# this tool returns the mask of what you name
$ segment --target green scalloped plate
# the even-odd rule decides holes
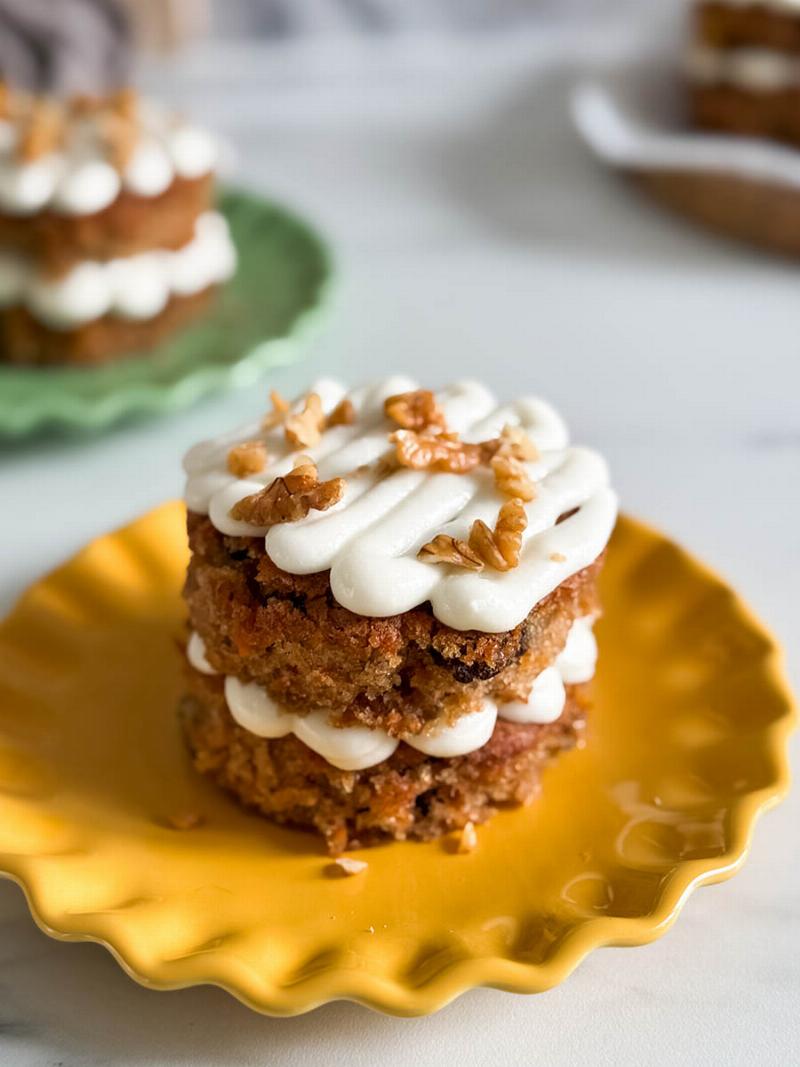
[[[48,426],[99,430],[128,415],[170,412],[189,405],[207,394],[253,383],[266,369],[295,361],[318,328],[330,294],[333,272],[330,250],[310,226],[286,210],[250,194],[229,190],[222,193],[219,207],[228,220],[240,259],[237,273],[220,294],[213,309],[203,319],[151,353],[131,356],[113,365],[93,369],[0,368],[0,437],[19,437]]]

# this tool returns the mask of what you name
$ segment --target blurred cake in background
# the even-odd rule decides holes
[[[0,359],[14,363],[87,365],[109,361],[127,353],[149,349],[203,312],[219,286],[233,274],[236,257],[225,219],[212,209],[218,145],[209,134],[127,89],[102,97],[74,97],[64,100],[27,94],[0,84]]]
[[[698,127],[748,135],[769,137],[800,146],[800,2],[796,0],[723,0],[707,0],[695,4],[691,46],[687,61],[692,118]]]

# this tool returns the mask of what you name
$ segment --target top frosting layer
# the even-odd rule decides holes
[[[507,424],[524,428],[540,456],[524,465],[536,488],[535,498],[524,506],[527,518],[518,566],[503,573],[486,568],[479,573],[417,559],[419,548],[441,533],[466,540],[473,522],[480,518],[492,528],[503,500],[489,469],[478,467],[464,475],[401,468],[388,474],[376,462],[393,450],[387,435],[396,428],[382,412],[386,398],[419,387],[406,377],[394,377],[346,393],[341,384],[324,379],[313,386],[328,413],[347,395],[355,412],[354,423],[329,428],[316,446],[301,450],[317,463],[320,479],[346,478],[344,496],[331,509],[264,529],[231,518],[233,506],[294,468],[298,453],[285,442],[281,428],[262,430],[256,423],[194,446],[185,457],[187,507],[208,516],[222,534],[265,537],[266,552],[279,568],[296,575],[330,570],[331,591],[341,605],[362,616],[388,616],[405,612],[429,600],[436,618],[455,629],[501,632],[517,626],[539,602],[565,580],[594,561],[604,549],[616,520],[617,504],[605,461],[594,451],[569,445],[565,424],[551,406],[538,398],[523,398],[501,406],[483,385],[469,381],[449,386],[436,396],[450,429],[473,443],[497,436]],[[262,440],[271,459],[259,474],[242,479],[228,472],[227,455],[235,443]]]
[[[177,176],[193,180],[211,172],[217,164],[218,151],[216,141],[206,132],[148,101],[138,102],[134,118],[117,116],[102,107],[71,112],[68,106],[41,121],[51,123],[42,133],[47,143],[34,152],[21,152],[21,141],[30,130],[32,101],[16,97],[16,109],[0,116],[0,211],[25,217],[47,209],[66,215],[93,214],[109,206],[123,190],[142,197],[154,197],[164,192]],[[109,130],[119,137],[120,131],[127,140],[123,156],[115,162],[109,144]]]

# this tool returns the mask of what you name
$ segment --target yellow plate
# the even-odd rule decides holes
[[[179,595],[186,558],[182,507],[172,502],[94,543],[29,591],[0,630],[0,868],[24,887],[36,922],[55,937],[102,941],[134,978],[158,989],[215,982],[260,1011],[290,1015],[342,996],[396,1014],[429,1013],[476,984],[534,993],[559,983],[596,945],[645,943],[667,930],[693,886],[724,878],[742,863],[756,816],[786,791],[785,741],[793,715],[774,644],[730,590],[673,544],[629,518],[619,521],[602,581],[606,612],[599,629],[601,664],[587,745],[557,760],[546,773],[542,796],[532,807],[502,814],[480,830],[477,851],[457,856],[441,843],[391,845],[368,851],[369,870],[350,879],[330,879],[317,839],[247,815],[191,771],[173,715],[180,688],[178,641],[184,618]],[[169,827],[169,817],[188,811],[203,814],[205,824],[184,833]]]

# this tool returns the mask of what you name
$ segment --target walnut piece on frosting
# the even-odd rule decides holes
[[[535,486],[523,463],[513,455],[504,451],[499,451],[490,461],[497,488],[507,496],[529,502],[535,498],[536,494]]]
[[[112,111],[100,116],[98,120],[102,140],[106,156],[113,167],[120,172],[124,171],[132,158],[139,137],[139,133],[135,123],[124,116]]]
[[[507,425],[503,427],[499,438],[500,446],[498,451],[502,454],[507,454],[520,461],[532,461],[539,458],[538,450],[522,427]]]
[[[409,430],[398,430],[391,434],[389,440],[395,445],[397,462],[402,466],[417,470],[425,470],[458,474],[466,473],[478,466],[482,459],[481,445],[461,441],[456,434],[447,433],[437,434],[424,434]]]
[[[239,444],[230,449],[227,458],[227,467],[230,473],[239,478],[244,478],[250,475],[258,473],[263,470],[267,463],[268,455],[264,443],[260,441],[247,441]]]
[[[481,520],[475,520],[470,531],[469,545],[485,565],[499,571],[506,571],[518,565],[523,533],[527,525],[527,517],[522,500],[512,499],[502,505],[493,531]]]
[[[87,93],[80,93],[72,95],[68,102],[69,111],[71,116],[82,118],[89,116],[101,110],[103,105],[101,97]]]
[[[293,522],[305,517],[312,510],[324,511],[336,504],[342,497],[346,484],[344,478],[336,478],[323,482],[319,481],[317,467],[308,457],[302,456],[292,471],[276,479],[263,489],[242,499],[231,508],[230,514],[233,519],[261,527],[269,527],[282,523]]]
[[[523,532],[527,525],[527,517],[522,500],[516,498],[505,502],[500,509],[494,530],[481,520],[475,520],[471,527],[468,542],[440,533],[420,548],[417,558],[425,562],[438,563],[447,563],[478,572],[485,567],[504,572],[518,566]]]
[[[351,425],[355,422],[356,414],[354,406],[352,402],[348,397],[344,397],[331,412],[327,418],[326,423],[326,428],[331,428],[340,425]]]
[[[114,168],[120,172],[124,171],[130,162],[139,139],[140,133],[138,93],[132,88],[123,88],[110,95],[98,110],[97,121],[107,157]]]
[[[112,110],[122,118],[132,122],[137,122],[139,115],[139,99],[137,91],[132,87],[128,86],[119,89],[110,95],[109,102]]]
[[[325,417],[319,395],[312,392],[307,395],[302,412],[289,415],[285,419],[284,430],[287,441],[295,448],[308,448],[317,444],[325,427]]]
[[[433,563],[447,563],[467,569],[478,571],[482,570],[484,565],[482,559],[465,541],[456,539],[449,535],[438,534],[432,540],[421,547],[418,554],[420,560]]]
[[[21,162],[29,163],[53,152],[58,148],[64,132],[63,115],[60,108],[52,102],[38,99],[33,105],[22,125],[16,148],[17,157]]]
[[[494,536],[495,542],[509,569],[517,566],[519,562],[523,534],[527,526],[528,521],[523,501],[519,499],[512,499],[502,504],[495,526]]]
[[[13,120],[20,132],[15,147],[16,158],[22,163],[31,163],[61,148],[64,142],[72,136],[75,129],[90,123],[111,163],[120,171],[125,169],[135,148],[140,132],[139,101],[136,91],[128,87],[106,96],[77,94],[65,100],[38,97],[12,90],[6,83],[0,81],[0,118]]]
[[[270,401],[272,405],[272,411],[265,416],[262,421],[261,426],[264,430],[271,429],[278,425],[282,424],[289,412],[290,408],[289,402],[276,390],[270,390]]]
[[[420,389],[388,397],[384,402],[384,414],[403,429],[417,431],[437,429],[443,430],[447,427],[444,413],[438,405],[431,390]]]

